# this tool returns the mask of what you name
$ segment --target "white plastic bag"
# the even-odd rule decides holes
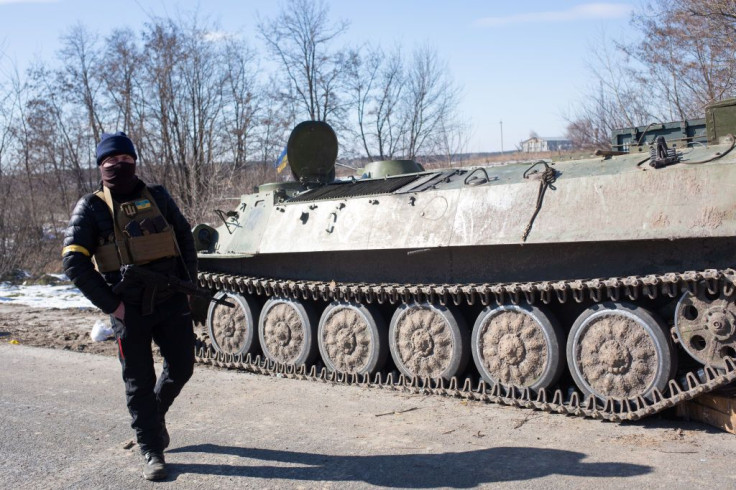
[[[114,332],[109,323],[102,320],[97,320],[92,329],[90,333],[92,340],[97,342],[106,340],[109,338],[114,336]]]

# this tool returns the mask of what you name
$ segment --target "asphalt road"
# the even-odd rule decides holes
[[[173,442],[166,455],[171,475],[168,481],[153,484],[142,479],[138,447],[124,448],[132,438],[118,362],[116,358],[5,344],[0,347],[0,488],[148,488],[152,486],[184,488],[435,488],[507,487],[516,488],[733,488],[736,484],[736,437],[699,424],[655,419],[637,423],[616,424],[443,398],[284,379],[199,367],[166,418]]]

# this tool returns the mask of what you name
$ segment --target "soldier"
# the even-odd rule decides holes
[[[197,258],[190,226],[165,188],[159,185],[147,185],[135,175],[137,154],[131,140],[122,132],[104,134],[96,149],[97,163],[101,172],[102,183],[98,191],[84,196],[77,202],[65,234],[62,256],[65,273],[92,303],[106,313],[110,314],[116,338],[129,411],[140,449],[145,459],[143,474],[147,480],[165,479],[167,475],[163,452],[170,442],[165,423],[165,414],[184,385],[192,375],[194,359],[194,339],[191,315],[186,295],[170,291],[146,289],[144,285],[129,287],[117,294],[112,289],[121,279],[121,269],[131,264],[159,273],[175,275],[181,279],[192,280],[196,278]],[[163,371],[157,382],[155,375],[151,341],[156,341],[164,358]]]

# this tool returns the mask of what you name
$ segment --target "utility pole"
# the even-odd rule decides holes
[[[503,154],[503,124],[502,120],[499,121],[500,127],[501,145],[501,151]]]

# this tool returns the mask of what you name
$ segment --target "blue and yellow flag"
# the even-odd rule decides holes
[[[277,159],[274,165],[277,169],[277,173],[281,173],[288,163],[287,150],[286,146]]]

